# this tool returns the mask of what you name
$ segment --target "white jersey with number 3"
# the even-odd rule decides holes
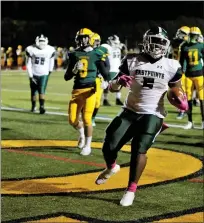
[[[48,75],[50,71],[54,68],[50,67],[52,65],[51,62],[52,57],[54,60],[55,52],[55,48],[49,45],[48,45],[43,49],[39,49],[34,45],[32,46],[28,46],[26,49],[26,55],[31,58],[31,62],[32,64],[31,66],[32,70],[32,74],[36,76]]]
[[[121,63],[121,50],[118,46],[117,48],[113,47],[108,44],[102,44],[101,46],[105,47],[108,51],[109,57],[108,55],[110,66],[110,71],[108,72],[117,72],[119,71],[119,67]]]
[[[137,113],[142,114],[153,114],[161,118],[165,118],[166,114],[164,107],[164,98],[165,94],[168,89],[168,83],[172,83],[178,81],[181,77],[181,73],[177,72],[181,66],[178,61],[173,59],[169,59],[164,57],[156,62],[151,63],[143,56],[140,54],[128,59],[124,59],[123,63],[120,68],[122,73],[129,73],[128,75],[135,76],[131,86],[127,97],[125,103],[124,107],[125,107]]]

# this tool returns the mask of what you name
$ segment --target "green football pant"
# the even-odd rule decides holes
[[[111,123],[107,126],[106,133],[102,150],[108,169],[114,163],[117,157],[118,152],[126,143],[132,139],[131,146],[131,162],[129,163],[136,161],[137,154],[140,153],[145,154],[154,142],[155,138],[159,133],[162,127],[163,119],[151,114],[138,114],[127,109],[124,109],[119,115],[115,117]]]
[[[31,81],[30,81],[31,97],[35,96],[37,93],[41,94],[45,94],[48,81],[49,77],[49,75],[37,76],[34,75],[33,78],[36,80],[37,84],[36,84]]]

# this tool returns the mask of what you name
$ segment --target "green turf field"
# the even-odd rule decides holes
[[[59,146],[57,142],[76,141],[78,137],[77,132],[67,123],[67,107],[72,87],[72,81],[66,83],[63,78],[63,72],[53,72],[48,83],[45,108],[54,114],[46,114],[30,113],[30,92],[28,78],[25,72],[17,71],[2,71],[1,82],[1,104],[2,108],[1,115],[1,130],[2,146],[8,140],[57,140],[46,146],[39,141],[31,145],[22,145],[15,149],[15,141],[11,141],[8,148],[2,148],[1,154],[2,164],[1,176],[2,180],[2,194],[1,217],[2,222],[30,222],[35,220],[40,223],[40,219],[48,219],[52,217],[65,216],[71,219],[93,222],[149,222],[181,215],[203,211],[203,183],[202,166],[194,171],[192,162],[187,164],[192,167],[193,173],[188,173],[169,181],[164,180],[169,169],[156,169],[160,164],[151,160],[152,153],[149,154],[148,159],[154,167],[150,175],[163,176],[158,183],[150,183],[139,186],[133,206],[125,208],[118,205],[123,194],[125,187],[116,188],[117,186],[107,190],[87,191],[77,188],[78,191],[66,192],[66,186],[63,180],[58,182],[43,184],[38,183],[39,189],[38,194],[29,179],[34,180],[65,177],[76,177],[78,185],[84,185],[83,181],[79,182],[81,175],[95,173],[105,168],[101,149],[93,149],[91,156],[83,157],[79,154],[80,150],[69,144]],[[203,158],[203,130],[198,129],[186,130],[176,127],[171,127],[158,136],[154,145],[159,156],[159,149],[180,152],[182,157],[182,162],[185,162],[186,153],[200,162]],[[103,142],[104,132],[110,120],[120,111],[120,107],[115,105],[115,94],[109,93],[110,101],[113,106],[100,108],[93,137],[93,142]],[[176,120],[177,110],[166,101],[166,107],[168,111],[168,115],[164,122],[175,125],[183,125],[187,123],[187,116],[182,120]],[[129,155],[127,151],[120,151],[118,162],[128,167]],[[196,127],[201,125],[200,109],[194,106],[193,116]],[[186,164],[175,170],[175,176]],[[123,101],[126,94],[126,88],[122,93]],[[17,111],[3,110],[14,107]],[[198,182],[189,181],[196,178],[201,180]],[[100,119],[105,117],[107,120]],[[17,109],[25,109],[20,111]],[[148,172],[146,176],[148,180]],[[7,185],[5,190],[4,185]]]

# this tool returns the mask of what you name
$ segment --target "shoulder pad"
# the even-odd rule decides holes
[[[181,66],[178,60],[167,58],[163,58],[165,59],[165,63],[167,67],[166,68],[169,72],[174,73],[175,72],[176,74],[176,72]]]
[[[112,52],[112,47],[110,45],[106,44],[101,44],[101,46],[107,49],[109,54],[110,54],[111,50]]]

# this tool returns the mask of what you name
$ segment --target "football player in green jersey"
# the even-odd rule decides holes
[[[204,55],[204,44],[199,42],[198,41],[199,36],[201,35],[201,30],[197,27],[191,27],[190,30],[190,38],[189,42],[184,44],[181,51],[181,64],[186,77],[185,84],[189,107],[188,116],[188,124],[183,128],[188,129],[194,128],[193,127],[192,110],[192,106],[193,102],[192,99],[194,86],[195,86],[198,97],[200,101],[200,105],[202,120],[202,130],[204,127],[204,85],[203,70],[203,66],[202,62]]]
[[[171,42],[171,52],[172,58],[178,60],[180,62],[181,49],[185,42],[189,40],[189,38],[190,28],[187,26],[181,26],[177,31],[175,36]],[[178,116],[177,114],[177,119],[183,119],[185,112],[183,111],[179,111]],[[182,87],[185,93],[185,74],[183,74],[182,77],[181,84],[182,82]]]
[[[92,117],[92,126],[96,126],[95,122],[95,118],[99,109],[101,104],[101,100],[103,92],[103,90],[107,88],[108,84],[108,82],[103,79],[102,75],[98,72],[98,75],[96,79],[96,99],[95,108]],[[104,47],[100,45],[101,43],[101,38],[99,34],[95,33],[94,34],[91,38],[91,44],[94,49],[95,50],[99,53],[102,53],[103,55],[106,59],[105,61],[107,69],[108,69],[109,71],[110,67],[108,56],[108,50]]]
[[[95,51],[91,45],[91,37],[94,33],[92,31],[86,28],[81,28],[77,34],[76,39],[78,46],[74,52],[69,53],[68,67],[64,76],[65,81],[71,80],[74,76],[74,83],[71,100],[70,99],[68,111],[69,115],[69,122],[73,127],[79,131],[80,137],[79,135],[78,147],[82,149],[81,155],[89,155],[91,152],[92,130],[93,132],[92,123],[92,115],[95,107],[96,95],[96,79],[98,70],[105,80],[106,80],[108,73],[105,64],[105,60],[106,56],[101,52]],[[82,121],[78,118],[82,112]]]

